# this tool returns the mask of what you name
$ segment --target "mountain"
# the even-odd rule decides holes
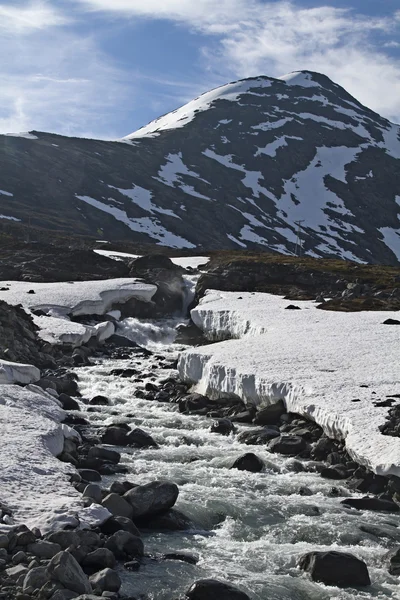
[[[303,70],[280,78],[261,77],[246,79],[217,88],[118,141],[88,140],[38,132],[0,136],[0,223],[20,222],[72,234],[95,236],[110,240],[130,240],[190,249],[247,248],[267,249],[288,254],[294,253],[299,220],[304,253],[314,256],[336,256],[362,262],[397,264],[400,257],[400,128],[364,106],[324,75]]]

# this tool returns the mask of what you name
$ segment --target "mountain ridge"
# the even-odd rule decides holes
[[[310,256],[325,257],[334,256],[361,262],[397,264],[400,258],[400,127],[365,107],[325,75],[308,71],[298,71],[278,79],[263,76],[242,80],[218,87],[117,141],[109,141],[72,138],[42,132],[0,137],[0,221],[14,219],[42,225],[50,229],[113,240],[130,240],[180,248],[236,248],[263,249],[290,254],[295,251],[299,221],[304,252]]]

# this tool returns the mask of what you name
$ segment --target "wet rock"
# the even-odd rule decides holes
[[[79,411],[80,409],[79,403],[68,395],[64,393],[59,394],[58,400],[62,403],[61,404],[63,409],[67,411]]]
[[[113,568],[116,564],[116,559],[112,551],[106,548],[99,548],[86,555],[82,562],[83,566],[87,567],[87,566],[99,568]]]
[[[335,466],[324,468],[321,472],[321,477],[328,479],[338,480],[345,479],[349,476],[349,472],[344,465],[333,465]]]
[[[144,529],[152,531],[186,531],[194,528],[194,524],[190,518],[180,511],[172,508],[163,514],[150,517],[143,517],[137,520],[139,526]]]
[[[179,411],[182,413],[191,413],[212,406],[212,401],[207,397],[203,395],[197,393],[193,393],[186,396],[179,401]]]
[[[129,561],[125,563],[124,564],[124,568],[129,571],[138,571],[140,568],[140,562],[136,560],[132,561]]]
[[[387,318],[383,323],[383,324],[390,325],[400,325],[400,320],[393,319],[391,318]]]
[[[122,583],[120,578],[117,572],[109,568],[106,568],[101,571],[97,573],[90,577],[90,581],[95,592],[102,593],[106,591],[114,592],[118,592],[120,588]]]
[[[275,438],[268,443],[268,447],[269,451],[275,453],[279,453],[288,456],[295,456],[301,454],[307,447],[307,442],[303,439],[301,437],[288,435],[282,435],[278,438]]]
[[[0,534],[0,549],[4,548],[8,548],[9,543],[9,539],[7,535],[5,534]]]
[[[140,537],[140,533],[138,529],[131,519],[124,517],[116,516],[109,519],[101,526],[101,532],[107,535],[111,535],[119,531],[126,531],[132,534],[132,535]]]
[[[131,489],[132,489],[137,486],[127,481],[122,482],[118,481],[114,481],[111,486],[110,488],[110,492],[112,493],[116,493],[120,495],[122,495]]]
[[[252,423],[255,416],[255,408],[251,407],[249,407],[249,408],[236,414],[235,415],[230,417],[231,421],[234,423],[241,423],[248,424]]]
[[[362,498],[347,498],[340,502],[345,506],[355,508],[359,510],[367,510],[381,512],[399,512],[400,510],[399,505],[392,501],[378,498],[370,497],[366,497]]]
[[[140,448],[147,448],[149,447],[158,448],[158,445],[152,437],[146,432],[139,428],[135,428],[135,429],[129,432],[126,439],[129,446]]]
[[[331,439],[324,435],[314,444],[314,445],[311,451],[312,458],[318,461],[325,460],[327,456],[335,450],[335,442]]]
[[[64,589],[59,589],[51,596],[49,600],[73,600],[77,598],[77,597],[76,593],[70,590]]]
[[[101,481],[101,477],[100,473],[94,470],[90,469],[79,469],[78,472],[84,482],[97,482]]]
[[[92,589],[89,580],[78,563],[72,555],[66,551],[62,551],[55,556],[50,562],[48,566],[48,575],[54,580],[59,582],[66,588],[80,594],[91,593]]]
[[[250,600],[248,595],[232,585],[218,580],[208,579],[203,579],[195,582],[186,593],[186,596],[191,600]]]
[[[133,515],[133,509],[131,505],[127,500],[115,493],[110,493],[112,494],[107,495],[102,502],[102,505],[109,510],[109,511],[113,516],[117,516],[126,517],[130,519]]]
[[[278,401],[278,402],[265,407],[258,411],[254,419],[254,424],[261,425],[274,425],[278,424],[282,415],[286,413],[286,408],[282,400]]]
[[[251,430],[242,432],[238,437],[238,441],[247,445],[260,445],[265,444],[271,440],[280,437],[280,432],[275,429],[268,427],[263,427],[265,428],[255,430]]]
[[[391,550],[387,555],[387,557],[389,561],[389,573],[395,576],[399,576],[400,574],[400,548],[396,548],[398,549]]]
[[[188,563],[194,565],[198,563],[199,559],[198,557],[192,554],[185,552],[171,552],[173,553],[168,553],[164,555],[164,559],[167,560],[175,560]]]
[[[129,502],[133,509],[133,521],[137,518],[150,516],[165,512],[175,504],[179,493],[179,490],[175,483],[164,481],[156,481],[145,485],[136,487],[126,493],[123,497]]]
[[[64,550],[72,546],[77,546],[80,540],[78,535],[75,531],[62,530],[58,531],[52,532],[46,535],[46,540],[55,544],[57,544]]]
[[[89,401],[89,405],[100,406],[108,406],[110,403],[108,398],[104,396],[100,395],[96,395],[96,396],[90,399]]]
[[[214,421],[210,427],[210,431],[213,433],[218,433],[222,435],[228,435],[236,430],[234,426],[230,420],[226,418],[222,418]]]
[[[120,460],[121,456],[119,453],[113,450],[99,446],[89,448],[88,457],[90,459],[94,458],[100,459],[111,463],[118,464]]]
[[[247,453],[242,456],[235,460],[235,461],[231,468],[241,470],[247,471],[255,473],[257,472],[261,472],[265,466],[263,461],[253,453]]]
[[[111,551],[117,558],[135,558],[143,556],[144,550],[144,545],[141,538],[126,531],[116,531],[106,542],[104,547]]]
[[[25,530],[20,532],[16,533],[15,541],[15,545],[18,546],[27,546],[36,542],[36,537],[33,532],[26,528]]]
[[[366,563],[351,554],[332,551],[327,552],[311,552],[302,556],[299,561],[299,567],[310,574],[311,578],[315,581],[329,585],[342,587],[365,586],[371,585],[369,574]]]

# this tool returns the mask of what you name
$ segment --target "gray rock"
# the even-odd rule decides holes
[[[31,544],[27,547],[29,552],[38,558],[45,559],[49,559],[53,558],[56,554],[60,552],[62,548],[60,544],[49,542],[51,541],[38,540],[35,544]]]
[[[399,576],[400,574],[400,548],[395,548],[397,549],[391,550],[387,555],[388,560],[389,558],[389,573],[395,576]]]
[[[7,559],[8,555],[7,550],[4,548],[0,548],[0,559],[4,560]]]
[[[175,483],[169,482],[156,481],[145,485],[134,488],[122,496],[129,502],[133,509],[132,519],[140,517],[155,515],[164,512],[173,507],[179,494],[179,490]]]
[[[241,470],[247,471],[255,473],[263,470],[265,465],[263,461],[253,453],[247,453],[236,459],[231,468]]]
[[[62,590],[58,590],[51,596],[49,600],[72,600],[78,597],[77,593],[70,590],[64,589]]]
[[[15,581],[19,579],[22,575],[26,575],[28,571],[28,567],[21,565],[17,565],[6,569],[6,573],[9,578]]]
[[[134,558],[143,556],[144,550],[144,544],[140,537],[135,536],[126,531],[117,531],[105,542],[105,548],[109,549],[117,558],[126,558],[124,557]]]
[[[101,545],[101,540],[99,535],[95,531],[89,530],[77,530],[76,532],[78,536],[80,544],[88,547],[93,550],[97,548]]]
[[[85,488],[83,492],[83,497],[92,499],[95,503],[100,504],[101,504],[103,496],[102,497],[102,492],[101,488],[97,485],[92,483],[93,484],[88,484]]]
[[[34,590],[42,588],[48,580],[47,568],[42,566],[35,568],[31,569],[26,575],[24,579],[23,586],[23,591],[28,594],[32,594]]]
[[[20,532],[16,534],[16,546],[27,546],[32,543],[36,542],[36,537],[33,532],[27,529],[27,530]]]
[[[134,512],[133,508],[129,502],[125,498],[114,493],[107,495],[102,502],[102,505],[109,510],[110,513],[114,516],[120,516],[128,518],[132,518]]]
[[[304,451],[307,447],[306,441],[302,438],[297,436],[285,435],[281,435],[280,437],[272,440],[268,443],[268,447],[269,451],[275,453],[279,453],[288,456],[295,456],[299,454]]]
[[[94,590],[102,593],[106,591],[114,592],[118,592],[121,586],[121,580],[117,572],[109,568],[107,568],[90,577],[90,581],[92,585]]]
[[[7,535],[5,534],[0,534],[0,548],[4,548],[7,549],[9,544],[9,539]]]
[[[105,460],[105,461],[117,464],[119,463],[121,456],[118,452],[99,446],[94,446],[96,447],[91,447],[88,453],[88,457],[89,459],[93,458],[97,458]]]
[[[68,589],[81,594],[84,593],[91,593],[92,589],[89,580],[74,557],[70,554],[68,552],[62,551],[52,558],[48,566],[48,573],[52,579],[58,581]]]
[[[232,585],[218,580],[208,579],[202,579],[193,584],[186,593],[186,596],[191,600],[250,600],[248,595]]]
[[[83,566],[90,566],[102,568],[113,568],[116,564],[116,559],[112,551],[106,548],[100,548],[90,553],[84,558],[82,562]]]
[[[132,534],[136,536],[140,537],[140,533],[138,529],[131,519],[124,517],[118,517],[112,517],[106,522],[101,526],[101,531],[107,535],[111,535],[118,531],[127,531]]]
[[[100,482],[101,480],[101,476],[99,472],[92,469],[79,469],[78,472],[81,477],[83,481],[90,482]]]
[[[274,425],[278,423],[282,415],[286,413],[286,409],[282,399],[276,403],[268,406],[258,411],[254,419],[254,423],[260,425]]]
[[[138,522],[141,528],[147,529],[153,531],[183,531],[195,528],[195,525],[192,520],[183,513],[173,508],[165,513],[153,516],[141,518]]]
[[[72,546],[76,546],[80,543],[80,539],[75,531],[67,531],[62,530],[56,531],[51,533],[46,536],[46,540],[53,543],[57,544],[64,550]]]
[[[24,563],[28,564],[27,563],[29,562],[26,553],[22,551],[20,551],[13,555],[12,560],[13,564],[16,565]]]
[[[367,565],[361,560],[351,554],[333,551],[326,552],[310,552],[302,556],[299,561],[299,567],[303,570],[308,572],[313,580],[319,582],[329,585],[344,587],[365,586],[371,585]]]

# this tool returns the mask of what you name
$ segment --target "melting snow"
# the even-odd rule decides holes
[[[370,312],[348,313],[318,310],[313,302],[296,302],[303,310],[287,311],[288,301],[268,294],[209,291],[198,307],[191,311],[193,320],[212,340],[227,337],[242,338],[186,351],[180,356],[178,368],[182,378],[195,384],[198,391],[217,396],[224,393],[237,395],[247,403],[261,406],[284,400],[289,411],[303,415],[317,422],[330,437],[345,438],[347,450],[356,460],[379,474],[400,476],[400,439],[382,435],[378,429],[386,420],[388,408],[375,406],[375,401],[400,392],[398,364],[400,359],[399,328],[382,325],[383,320],[389,317],[397,318],[397,312]]]
[[[0,215],[0,219],[4,219],[14,221],[20,222],[22,220],[20,219],[15,217],[3,215]]]
[[[6,196],[13,197],[13,194],[9,192],[2,190],[0,190],[0,195],[4,195]]]
[[[384,238],[384,243],[390,248],[400,262],[400,227],[396,229],[389,227],[381,228],[379,230],[382,234]]]
[[[322,87],[319,83],[313,80],[311,73],[300,71],[296,71],[282,76],[277,79],[284,81],[287,85],[297,85],[303,87]]]

